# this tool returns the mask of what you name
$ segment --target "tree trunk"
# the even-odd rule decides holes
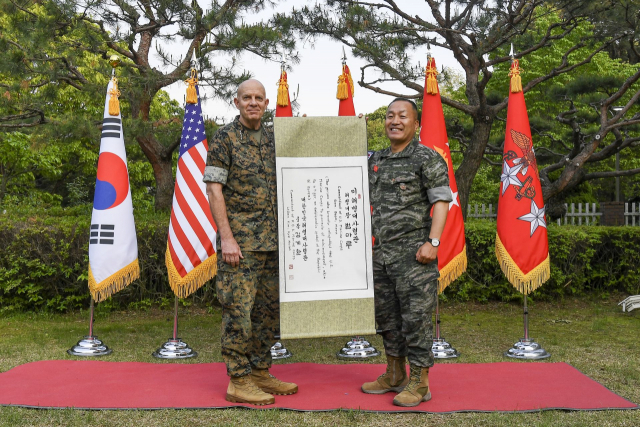
[[[470,142],[464,154],[463,160],[455,174],[463,215],[466,220],[468,202],[472,184],[478,170],[482,162],[483,156],[489,137],[493,119],[486,120],[486,115],[482,114],[474,117],[474,126]]]
[[[142,150],[152,166],[156,185],[155,206],[155,210],[167,210],[171,208],[174,186],[174,180],[172,172],[172,150],[168,149],[161,144],[150,131],[143,135],[137,136],[137,140]],[[152,96],[150,99],[140,102],[137,109],[132,107],[134,117],[148,123]]]

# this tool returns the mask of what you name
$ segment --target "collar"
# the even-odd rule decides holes
[[[418,143],[418,139],[414,137],[414,138],[401,152],[395,153],[391,153],[391,146],[382,151],[380,157],[382,158],[389,157],[398,158],[402,158],[411,157],[415,150]]]
[[[261,123],[260,129],[250,129],[240,122],[240,115],[236,115],[233,122],[235,127],[245,132],[263,131],[264,125]]]

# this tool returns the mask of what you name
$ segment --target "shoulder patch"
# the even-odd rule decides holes
[[[370,157],[376,152],[374,151],[368,151],[368,159],[372,158]]]

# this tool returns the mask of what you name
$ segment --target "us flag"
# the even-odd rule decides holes
[[[188,97],[185,109],[173,201],[170,221],[166,262],[171,288],[178,297],[185,298],[203,285],[216,274],[216,256],[215,245],[217,229],[212,217],[206,193],[206,184],[202,182],[208,147],[199,95],[193,104]],[[197,95],[197,81],[193,75],[187,82]]]

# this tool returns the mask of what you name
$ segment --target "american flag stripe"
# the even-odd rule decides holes
[[[198,144],[193,148],[188,151],[193,152],[195,148],[199,155],[192,155],[192,159],[196,164],[199,170],[204,171],[206,164],[206,160],[208,145],[206,138],[202,143]],[[204,189],[206,188],[206,184],[200,180],[199,182],[202,184],[202,188]]]
[[[182,231],[188,240],[188,245],[182,242],[184,249],[190,257],[192,264],[197,265],[202,259],[206,259],[209,255],[201,243],[198,235],[194,228],[190,223],[185,213],[188,211],[188,207],[183,211],[182,209],[178,208],[174,210],[174,215]],[[188,249],[190,245],[191,250]]]
[[[187,271],[191,270],[201,262],[189,239],[182,228],[176,216],[176,211],[180,210],[173,208],[171,216],[170,231],[173,231],[175,239],[171,238],[170,240],[177,252],[182,263]],[[190,231],[190,226],[186,228]]]
[[[197,236],[200,243],[204,249],[208,257],[214,253],[212,243],[209,239],[208,234],[202,226],[193,210],[191,210],[187,201],[181,191],[179,187],[176,187],[175,196],[180,210],[190,225]],[[180,224],[183,228],[184,225]]]
[[[172,238],[172,234],[173,230],[170,226],[169,233],[169,240],[168,249],[170,253],[172,261],[174,262],[174,266],[178,272],[181,277],[183,277],[187,275],[187,271],[186,270],[181,262],[175,262],[175,260],[179,260],[180,258],[176,252],[174,248],[174,246],[171,242]]]
[[[203,224],[203,226],[207,224],[211,227],[210,231],[213,231],[213,221],[205,191],[206,191],[205,185],[202,181],[202,174],[195,176],[188,172],[192,171],[195,166],[191,156],[187,155],[183,156],[185,162],[180,162],[178,166],[181,181],[179,185],[186,185],[190,190],[193,198],[190,202],[195,203],[199,206],[199,210],[202,215],[199,219]],[[198,210],[194,204],[194,210]]]

